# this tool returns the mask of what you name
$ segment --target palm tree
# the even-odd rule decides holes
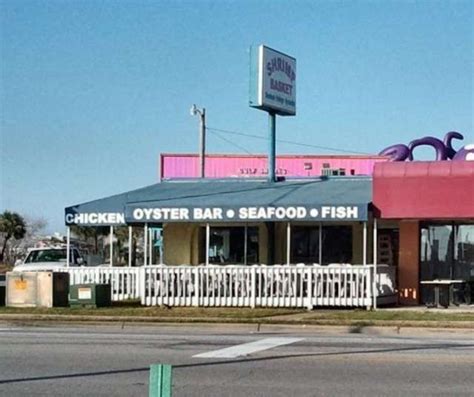
[[[26,227],[26,223],[23,217],[17,213],[8,211],[4,211],[0,216],[0,234],[3,235],[3,245],[0,254],[0,262],[3,262],[5,253],[7,246],[8,242],[12,237],[16,240],[22,239],[25,235],[27,230]]]
[[[89,243],[90,239],[94,240],[93,241],[94,247],[93,253],[96,254],[99,252],[98,242],[100,236],[105,236],[110,228],[106,227],[92,227],[88,226],[72,225],[71,228],[72,233],[76,236],[84,241],[84,242]]]

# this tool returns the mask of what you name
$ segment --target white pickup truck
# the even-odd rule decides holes
[[[67,248],[46,247],[48,248],[35,248],[30,250],[24,261],[21,261],[15,264],[13,271],[53,271],[61,268],[65,268],[67,259],[66,257],[67,253]],[[82,266],[87,265],[80,254],[78,248],[70,248],[70,266]]]

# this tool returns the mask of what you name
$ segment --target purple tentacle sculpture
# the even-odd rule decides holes
[[[406,145],[402,144],[396,144],[383,149],[379,154],[379,155],[384,156],[390,156],[390,161],[404,161],[409,157],[410,151],[408,147]]]
[[[427,145],[435,148],[436,154],[436,160],[438,161],[447,160],[447,150],[444,144],[440,139],[433,137],[428,136],[419,139],[413,140],[408,146],[410,151],[409,158],[411,162],[413,159],[413,151],[415,147]]]
[[[464,136],[460,133],[455,131],[451,131],[447,133],[446,134],[444,138],[444,146],[445,144],[447,158],[452,159],[453,159],[456,154],[456,150],[452,147],[452,140],[455,139],[463,140]]]
[[[466,145],[457,152],[453,159],[453,161],[474,161],[474,144],[469,144],[467,145]]]

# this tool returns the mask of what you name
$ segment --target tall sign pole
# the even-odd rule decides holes
[[[268,162],[268,182],[276,182],[276,174],[275,170],[276,166],[276,114],[273,112],[269,112],[269,139]]]
[[[252,46],[250,50],[250,85],[249,106],[268,112],[269,127],[268,166],[268,183],[274,183],[277,181],[276,176],[276,116],[294,116],[296,113],[296,59],[292,57],[262,45],[258,46]],[[268,244],[267,261],[270,265],[274,263],[275,247],[275,226],[274,222],[266,222],[268,234]]]
[[[262,45],[258,46],[252,46],[250,50],[250,89],[249,106],[266,111],[269,113],[269,139],[268,162],[268,181],[272,183],[276,181],[275,171],[276,167],[276,115],[287,116],[294,116],[296,113],[296,59],[290,56]]]

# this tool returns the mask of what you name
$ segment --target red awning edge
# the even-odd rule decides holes
[[[415,161],[413,162],[385,162],[375,164],[373,180],[373,203],[376,216],[383,219],[474,219],[474,161],[439,161],[423,162]]]

